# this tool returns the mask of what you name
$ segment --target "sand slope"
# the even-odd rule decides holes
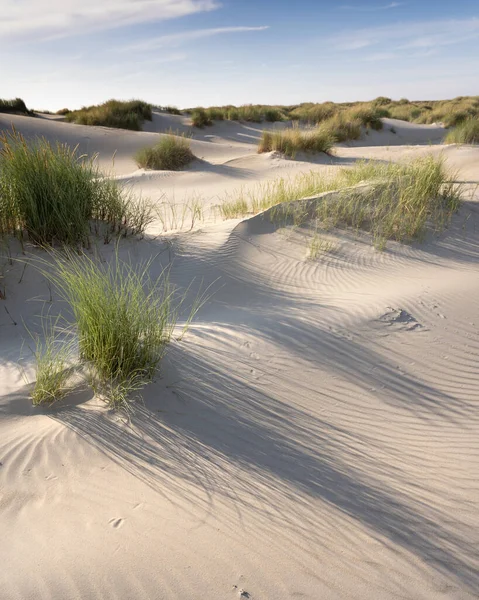
[[[366,236],[334,234],[335,251],[309,262],[303,233],[278,230],[264,218],[204,224],[194,231],[173,236],[169,250],[163,237],[126,241],[119,251],[134,260],[155,255],[154,273],[172,261],[172,279],[180,286],[212,285],[213,296],[184,340],[172,346],[157,380],[148,387],[128,423],[81,390],[51,409],[32,409],[25,380],[33,377],[25,327],[35,328],[45,305],[54,314],[61,307],[33,268],[1,261],[6,300],[0,300],[0,558],[0,598],[4,600],[249,598],[254,599],[471,599],[479,597],[478,475],[479,471],[479,205],[472,195],[444,234],[413,247],[390,243],[386,252],[375,252]],[[15,126],[26,133],[82,144],[106,157],[117,149],[115,168],[122,179],[152,197],[182,198],[198,189],[206,207],[216,203],[220,194],[305,170],[332,168],[366,157],[392,161],[430,151],[442,153],[464,182],[479,182],[479,148],[426,146],[421,128],[403,126],[404,146],[381,146],[380,131],[373,146],[339,147],[335,157],[310,162],[255,155],[255,146],[234,140],[233,123],[213,127],[214,141],[195,140],[196,148],[205,148],[205,160],[183,173],[136,173],[130,162],[131,151],[159,133],[136,133],[75,126],[55,121],[15,117]],[[108,260],[114,248],[98,244],[98,250]]]

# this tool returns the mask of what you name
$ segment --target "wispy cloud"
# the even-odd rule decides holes
[[[461,43],[473,39],[479,38],[479,18],[474,18],[459,20],[441,20],[422,22],[407,22],[373,28],[359,29],[344,31],[338,35],[332,36],[329,40],[335,49],[344,51],[375,47],[384,44],[388,44],[388,50],[401,49],[424,49]]]
[[[143,51],[156,49],[164,47],[177,47],[196,40],[207,38],[218,35],[234,33],[253,32],[268,30],[270,26],[232,26],[228,27],[212,28],[186,31],[173,34],[165,35],[153,38],[141,43],[127,46],[121,49],[127,51]]]
[[[360,6],[348,5],[343,5],[339,7],[342,10],[353,10],[365,12],[387,10],[396,8],[405,4],[404,2],[390,2],[389,4],[381,5],[364,5]]]
[[[221,4],[216,0],[21,0],[1,0],[0,38],[7,39],[40,39],[48,37],[65,37],[75,34],[116,28],[124,26],[148,22],[172,19],[219,8]]]

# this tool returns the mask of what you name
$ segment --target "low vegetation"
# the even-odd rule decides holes
[[[36,376],[31,395],[33,405],[51,404],[64,397],[70,389],[69,383],[72,373],[73,344],[58,332],[58,319],[52,323],[48,320],[44,321],[42,335],[32,335],[35,345],[34,355]]]
[[[153,259],[140,264],[121,261],[116,253],[114,260],[107,263],[71,251],[50,253],[50,260],[41,262],[40,269],[53,284],[60,296],[71,308],[73,319],[64,324],[78,348],[77,367],[86,368],[91,386],[112,408],[128,408],[133,393],[142,389],[154,375],[172,337],[184,299],[170,283],[168,270],[163,271],[158,278],[152,278],[150,274]],[[35,403],[51,402],[61,394],[67,383],[65,356],[54,351],[54,338],[50,337],[37,357],[37,381],[33,399]],[[202,296],[195,299],[178,339],[182,337],[196,312],[206,299]]]
[[[425,124],[442,123],[447,127],[452,127],[469,118],[479,116],[479,96],[467,97],[459,97],[451,100],[437,101],[410,101],[404,97],[397,101],[381,96],[372,101],[366,102],[335,103],[331,102],[315,103],[305,103],[287,106],[246,105],[239,107],[231,105],[227,106],[191,109],[187,112],[199,110],[204,111],[211,120],[239,120],[257,122],[272,121],[298,121],[305,124],[317,125],[337,117],[343,122],[351,122],[359,118],[362,125],[375,129],[380,129],[382,125],[380,119],[387,117]]]
[[[124,101],[110,100],[100,105],[95,105],[83,108],[79,110],[71,111],[65,113],[66,120],[73,123],[94,126],[100,126],[133,130],[140,131],[145,120],[152,120],[152,106],[145,102],[138,100]]]
[[[192,111],[191,114],[192,125],[196,127],[201,128],[212,125],[212,120],[206,110],[202,108],[197,108]]]
[[[166,170],[179,170],[183,168],[195,159],[195,157],[190,148],[190,139],[182,135],[170,133],[163,137],[155,146],[141,149],[136,153],[135,158],[138,166],[145,169]]]
[[[202,125],[198,125],[194,122],[192,123],[197,126],[201,126],[212,124],[210,122],[216,120],[241,121],[261,123],[259,122],[273,122],[286,120],[286,112],[281,108],[276,106],[258,105],[244,105],[239,107],[232,105],[217,106],[206,108],[198,107],[193,109],[189,109],[185,112],[191,113],[192,117],[199,112],[204,115],[204,119],[210,121]]]
[[[24,101],[20,98],[17,98],[9,100],[4,99],[0,99],[0,113],[16,113],[20,114],[29,115],[33,112],[29,110],[26,106]]]
[[[458,143],[459,144],[479,144],[479,117],[471,118],[464,121],[458,125],[451,131],[447,135],[445,139],[446,144]]]
[[[21,135],[13,130],[0,135],[0,237],[17,236],[22,242],[25,235],[33,242],[42,246],[55,244],[75,246],[88,246],[91,229],[105,237],[106,242],[112,234],[142,233],[151,218],[151,211],[146,203],[135,201],[114,181],[102,177],[93,158],[78,155],[77,150],[61,144],[52,145],[44,139],[38,139],[28,143]]]
[[[312,218],[325,230],[335,227],[349,227],[371,233],[374,245],[382,250],[389,239],[406,242],[422,238],[428,228],[439,231],[445,227],[461,202],[462,188],[454,184],[455,176],[447,171],[442,159],[429,156],[406,164],[379,163],[372,161],[361,162],[352,168],[344,168],[328,174],[312,172],[303,174],[291,180],[283,178],[263,184],[256,189],[241,193],[237,200],[226,198],[224,215],[227,219],[229,206],[241,207],[243,214],[257,213],[271,208],[270,216],[273,221],[284,225],[291,221],[296,225]]]
[[[334,145],[335,139],[329,132],[321,128],[317,128],[313,130],[301,130],[297,127],[287,129],[271,131],[263,131],[258,147],[258,153],[277,151],[293,159],[299,151],[308,153],[321,152],[329,153]]]

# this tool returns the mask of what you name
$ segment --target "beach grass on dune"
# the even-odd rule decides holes
[[[80,361],[88,367],[92,385],[97,392],[113,405],[126,402],[131,392],[144,386],[155,372],[170,340],[175,326],[178,312],[174,288],[170,283],[168,271],[164,271],[158,279],[152,279],[149,273],[152,260],[137,264],[121,261],[116,254],[115,260],[107,263],[71,252],[63,253],[52,253],[54,270],[46,273],[63,300],[67,301],[73,313],[72,330],[77,334]]]
[[[141,149],[136,153],[135,158],[137,165],[142,168],[160,170],[180,170],[194,160],[195,157],[190,148],[190,142],[189,138],[183,135],[169,133],[160,140],[155,146]]]
[[[319,128],[312,130],[301,130],[297,127],[273,131],[263,131],[258,147],[258,153],[277,151],[293,159],[299,151],[308,153],[321,152],[329,153],[333,146],[335,139],[329,132]]]
[[[31,114],[31,111],[27,107],[24,101],[20,98],[13,99],[0,99],[0,113],[17,113],[27,115]]]
[[[448,144],[456,143],[461,144],[479,144],[479,118],[471,118],[462,122],[446,135],[444,142]]]
[[[32,388],[31,397],[33,405],[51,404],[63,398],[69,391],[69,383],[72,373],[72,362],[74,354],[72,339],[66,339],[59,330],[59,319],[54,320],[44,319],[42,323],[42,335],[37,334],[32,336],[35,346],[33,353],[35,361],[35,381]]]
[[[140,131],[145,120],[152,120],[152,106],[144,101],[136,100],[124,101],[110,100],[100,105],[95,105],[72,111],[66,112],[65,117],[68,122],[85,125],[126,129]]]
[[[297,225],[301,220],[314,219],[325,230],[336,227],[345,227],[369,232],[376,247],[382,249],[389,239],[405,242],[422,239],[428,228],[439,232],[446,226],[454,212],[459,208],[463,192],[462,187],[454,183],[456,175],[448,171],[442,158],[426,156],[405,164],[381,163],[373,161],[363,161],[351,168],[343,168],[328,174],[314,172],[304,173],[293,179],[282,178],[264,183],[254,189],[241,193],[237,199],[225,198],[223,215],[240,216],[251,213],[255,214],[271,209],[270,217],[275,222],[285,225],[290,221]],[[242,215],[230,214],[231,207],[241,206]],[[297,204],[304,199],[308,199],[304,207]]]
[[[50,245],[54,244],[76,246],[88,245],[91,228],[108,236],[112,234],[142,233],[151,218],[151,212],[145,202],[137,202],[114,181],[102,177],[93,158],[78,155],[77,150],[63,144],[52,145],[44,139],[29,141],[13,130],[0,135],[0,237],[15,236],[22,240],[25,235],[33,242],[40,245]]]
[[[210,115],[202,108],[197,108],[192,111],[191,115],[192,125],[196,127],[201,128],[212,125],[212,120]]]

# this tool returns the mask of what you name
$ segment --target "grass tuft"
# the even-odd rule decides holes
[[[301,130],[297,127],[274,131],[263,131],[258,147],[258,153],[277,151],[293,159],[299,151],[308,153],[321,152],[329,153],[331,150],[335,141],[334,137],[327,131],[321,128],[317,128],[312,130]]]
[[[72,374],[72,344],[58,335],[55,330],[59,319],[53,323],[49,321],[43,323],[43,335],[32,335],[35,345],[34,353],[36,377],[33,389],[31,393],[32,402],[34,405],[51,404],[65,396],[69,390],[68,383]]]
[[[31,113],[26,106],[24,101],[20,98],[14,98],[16,99],[8,100],[4,99],[0,99],[0,113],[18,113],[26,115],[32,114]]]
[[[212,120],[210,116],[204,108],[198,108],[193,110],[191,114],[192,125],[199,128],[206,126],[212,125]]]
[[[139,167],[147,169],[164,170],[180,170],[194,160],[195,157],[190,148],[190,143],[189,138],[171,133],[163,137],[158,144],[152,147],[140,149],[135,155],[135,159]]]
[[[55,268],[53,273],[46,273],[57,289],[61,297],[70,304],[74,317],[74,326],[76,330],[81,361],[88,366],[94,389],[116,407],[135,389],[140,389],[154,374],[171,338],[177,317],[177,306],[174,301],[174,290],[169,281],[168,271],[164,271],[156,281],[148,275],[152,260],[134,265],[119,260],[116,254],[116,261],[106,264],[69,251],[64,255],[53,254]]]
[[[142,233],[151,217],[147,204],[143,202],[134,202],[120,187],[116,181],[102,178],[93,159],[78,155],[76,150],[62,144],[52,145],[44,139],[38,139],[28,143],[16,130],[0,135],[0,237],[12,235],[22,240],[25,234],[33,242],[39,245],[65,244],[71,246],[88,245],[92,224],[98,232],[107,235],[114,233]]]
[[[146,120],[152,120],[152,106],[144,101],[136,100],[126,101],[110,100],[100,105],[95,105],[72,111],[65,113],[66,120],[73,123],[92,126],[100,126],[133,130],[138,131],[142,129],[143,122]]]
[[[479,144],[479,118],[475,118],[473,119],[467,119],[458,125],[446,135],[444,142],[448,144],[456,143],[461,144]]]

